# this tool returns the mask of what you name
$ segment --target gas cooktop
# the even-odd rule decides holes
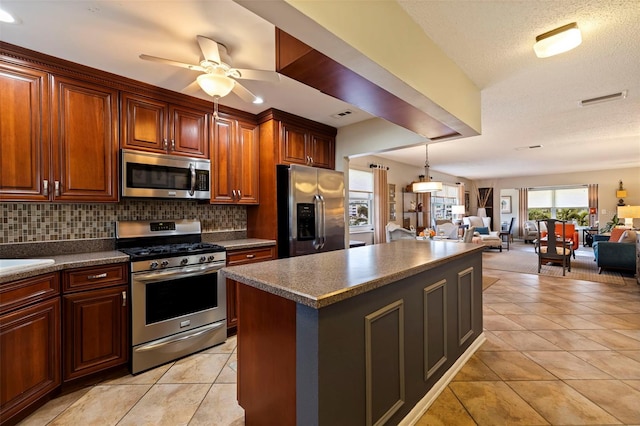
[[[206,253],[221,252],[227,251],[224,247],[219,245],[210,243],[197,242],[195,243],[191,243],[169,244],[149,246],[139,247],[122,248],[119,250],[129,255],[133,261],[142,260],[155,259],[163,257],[168,257],[186,255],[193,255]]]

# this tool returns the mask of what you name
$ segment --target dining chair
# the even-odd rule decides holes
[[[566,221],[551,219],[537,220],[538,236],[536,240],[536,246],[538,258],[538,272],[539,274],[543,265],[557,265],[561,264],[563,269],[563,276],[565,276],[565,269],[571,272],[571,266],[572,240],[567,241],[566,226],[560,226],[561,234],[557,236],[556,232],[551,232],[547,233],[546,237],[543,237],[540,230],[544,222],[546,229],[555,230],[556,223],[564,225]]]

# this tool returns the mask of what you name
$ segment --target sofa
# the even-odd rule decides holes
[[[469,216],[467,217],[463,217],[463,224],[469,227],[474,227],[476,228],[472,242],[483,245],[488,248],[494,248],[502,251],[502,238],[500,238],[498,231],[491,231],[491,217]]]
[[[600,274],[603,269],[611,269],[631,272],[636,273],[636,231],[622,228],[615,228],[611,231],[611,235],[604,235],[598,234],[594,235],[593,244],[594,257]]]

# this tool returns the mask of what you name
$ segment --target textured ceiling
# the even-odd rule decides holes
[[[482,135],[458,140],[435,143],[428,148],[431,168],[451,175],[475,179],[634,167],[640,167],[640,6],[639,0],[621,1],[562,0],[558,1],[415,1],[399,0],[400,5],[420,24],[426,33],[482,90]],[[142,61],[137,56],[142,53],[188,62],[198,62],[200,54],[195,38],[199,33],[227,44],[236,67],[274,70],[274,26],[231,0],[199,1],[194,0],[136,1],[102,0],[87,1],[47,0],[1,0],[0,5],[16,14],[21,22],[17,25],[0,24],[0,40],[176,91],[180,91],[194,80],[197,74],[188,70]],[[284,77],[280,84],[245,81],[246,87],[267,99],[263,106],[245,104],[232,94],[222,99],[222,104],[253,113],[273,107],[337,127],[372,118],[368,114]],[[569,53],[546,59],[535,58],[532,48],[536,35],[573,21],[577,22],[583,33],[583,44]],[[628,99],[581,108],[578,100],[607,94],[628,89]],[[396,153],[381,154],[408,164],[423,166],[424,146]],[[335,119],[330,116],[346,109],[355,111],[346,119]],[[544,145],[541,150],[518,149],[532,145]],[[195,96],[207,98],[202,92]]]

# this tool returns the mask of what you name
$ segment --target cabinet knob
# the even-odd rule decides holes
[[[167,139],[164,139],[163,142],[163,148],[166,149],[168,148],[168,143]]]
[[[173,138],[171,141],[171,149],[174,150],[175,150],[175,141]]]
[[[236,191],[234,188],[232,191],[232,199],[236,199],[237,196]]]

